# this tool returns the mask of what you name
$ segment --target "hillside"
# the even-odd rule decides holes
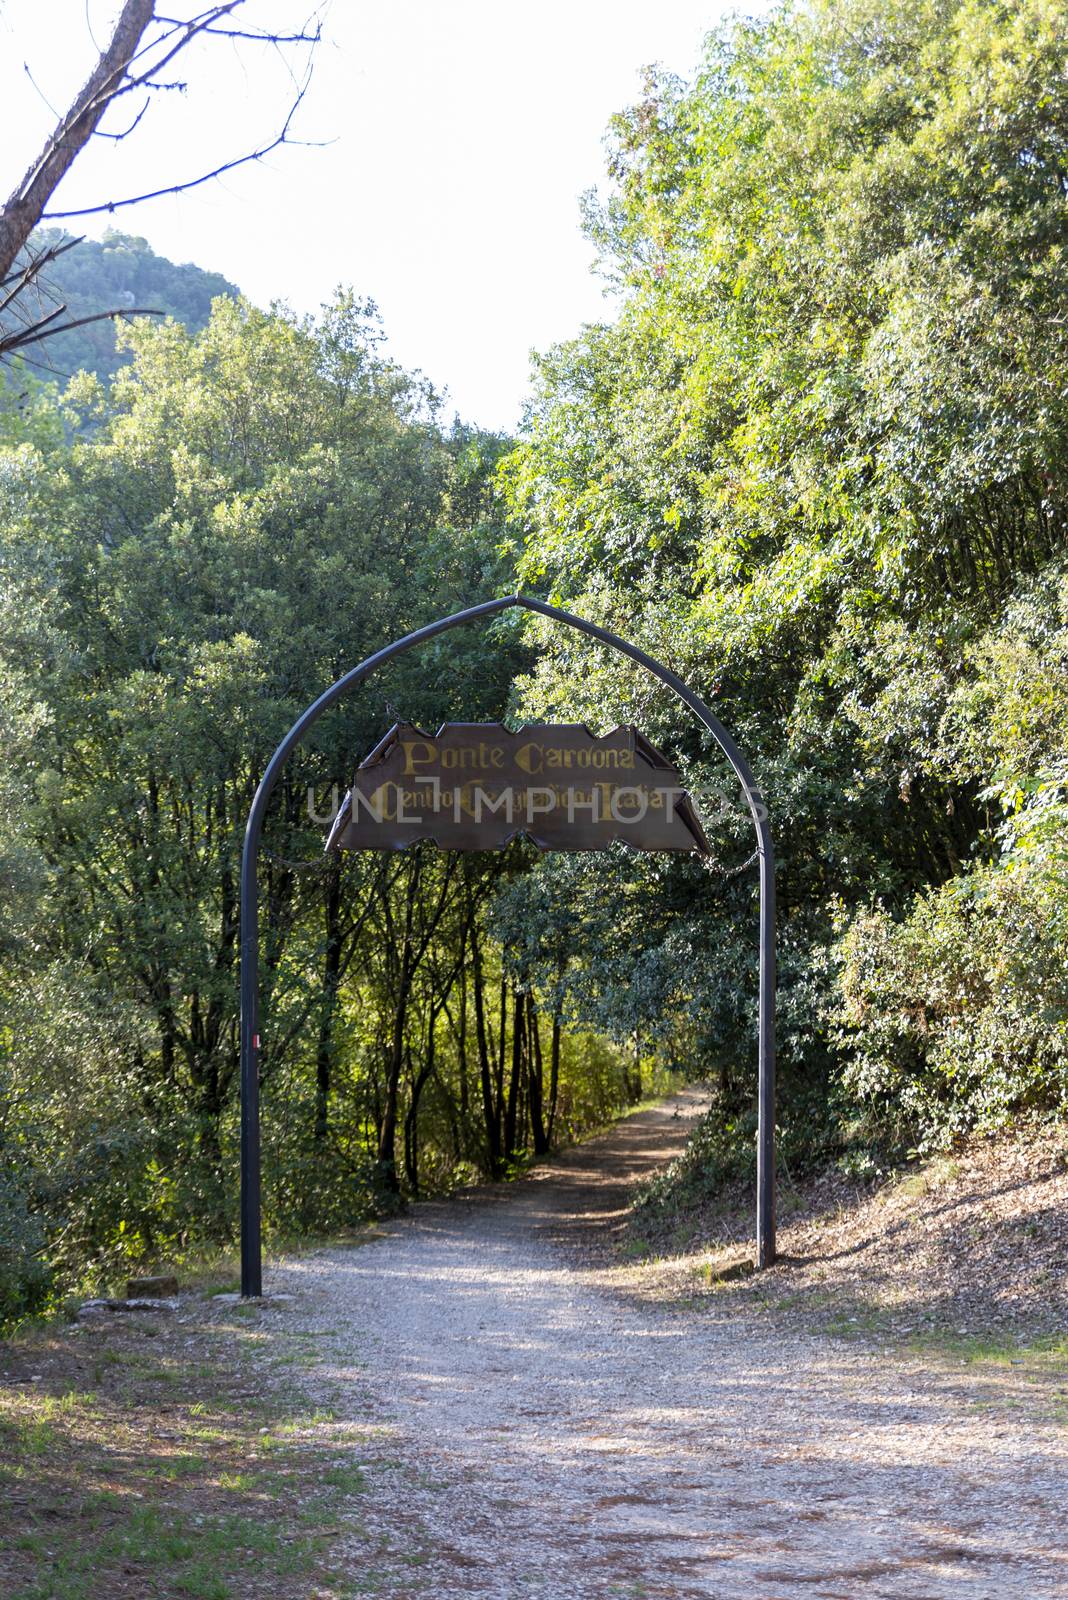
[[[221,275],[189,263],[177,264],[155,253],[144,238],[109,230],[100,241],[87,239],[60,257],[45,274],[39,299],[44,312],[64,303],[71,321],[108,309],[137,306],[161,310],[196,332],[207,326],[214,297],[239,295],[238,288]],[[129,357],[116,349],[115,324],[109,319],[53,337],[28,352],[34,363],[65,377],[84,367],[107,382]],[[45,229],[32,236],[36,248],[62,240],[63,230]],[[23,316],[35,308],[28,304],[23,306]]]
[[[753,1192],[744,1180],[713,1187],[700,1167],[710,1145],[706,1122],[684,1154],[640,1188],[619,1244],[632,1265],[629,1287],[642,1298],[714,1305],[718,1312],[762,1312],[782,1323],[845,1336],[867,1336],[885,1344],[947,1347],[973,1356],[1019,1343],[1052,1341],[1063,1355],[1068,1304],[1068,1143],[1060,1122],[1025,1120],[995,1136],[962,1138],[950,1152],[908,1162],[902,1167],[865,1180],[831,1169],[793,1181],[787,1171],[780,1172],[779,1262],[770,1274],[750,1276]]]

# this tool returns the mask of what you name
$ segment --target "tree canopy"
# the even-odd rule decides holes
[[[867,1116],[904,1126],[913,1141],[996,1121],[1023,1104],[1061,1105],[1065,1089],[1064,894],[1064,555],[1068,450],[1065,226],[1068,197],[1068,37],[1061,5],[832,0],[719,29],[692,84],[651,72],[641,101],[612,124],[608,196],[586,199],[587,231],[622,298],[619,316],[540,358],[528,436],[502,469],[514,514],[528,522],[523,577],[622,632],[649,640],[684,674],[715,689],[722,716],[747,745],[767,796],[782,862],[781,1040],[786,1069],[786,1137],[809,1149]],[[642,963],[666,970],[686,946],[700,1043],[737,1074],[743,1013],[752,1019],[751,884],[713,878],[681,907],[685,926],[666,941],[659,916],[646,914],[634,929]],[[550,634],[524,703],[604,720],[620,703],[650,711],[646,692],[610,662],[592,676]],[[632,1007],[635,993],[609,960],[598,964],[611,1006]],[[720,822],[722,866],[744,849],[736,815]],[[665,913],[678,893],[670,872],[660,888]],[[711,773],[708,753],[688,734],[690,753]]]

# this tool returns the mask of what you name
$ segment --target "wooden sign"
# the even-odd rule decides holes
[[[430,736],[410,724],[396,724],[363,762],[331,828],[326,849],[402,850],[424,838],[444,849],[467,851],[503,848],[511,839],[524,834],[541,850],[600,851],[618,839],[638,850],[710,853],[705,835],[674,767],[634,727],[620,727],[599,738],[582,724],[527,726],[515,733],[500,725],[453,723]]]

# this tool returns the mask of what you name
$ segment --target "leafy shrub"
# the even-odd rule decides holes
[[[940,1144],[963,1132],[993,1130],[1024,1109],[1063,1110],[1068,1099],[1068,895],[1065,884],[1045,864],[1021,863],[976,868],[918,897],[905,920],[896,921],[880,908],[858,915],[840,944],[842,1007],[836,1031],[848,1054],[843,1084],[859,1101],[875,1110],[884,1126],[911,1132],[919,1148]]]
[[[48,1295],[51,1275],[42,1255],[45,1243],[45,1230],[39,1218],[31,1212],[25,1169],[0,1138],[0,1326],[40,1309]]]
[[[714,1207],[728,1194],[733,1198],[739,1188],[755,1186],[757,1123],[755,1108],[733,1109],[721,1094],[698,1123],[681,1155],[654,1175],[637,1191],[636,1204],[640,1214],[660,1220]],[[857,1177],[872,1160],[868,1151],[853,1151],[853,1144],[869,1132],[851,1113],[838,1085],[801,1090],[793,1089],[779,1107],[776,1140],[780,1179],[787,1183],[840,1157],[855,1167]]]
[[[332,1135],[317,1145],[304,1138],[278,1143],[269,1137],[264,1151],[264,1194],[267,1229],[279,1234],[318,1233],[346,1227],[397,1209],[397,1196],[385,1192],[373,1153],[362,1145],[344,1149]]]

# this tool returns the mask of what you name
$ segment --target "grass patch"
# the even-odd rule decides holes
[[[338,1451],[332,1410],[313,1406],[278,1379],[263,1381],[294,1336],[254,1316],[222,1313],[198,1293],[185,1303],[202,1309],[202,1322],[123,1317],[101,1324],[37,1325],[0,1348],[0,1592],[3,1600],[175,1600],[290,1600],[321,1590],[337,1595],[351,1593],[351,1570],[335,1571],[332,1551],[342,1530],[348,1543],[366,1537],[365,1570],[381,1564],[381,1552],[348,1513],[368,1487],[365,1467]]]
[[[914,1336],[906,1342],[906,1349],[917,1354],[940,1356],[970,1366],[986,1366],[1019,1368],[1044,1378],[1061,1378],[1068,1384],[1068,1337],[1052,1335],[1023,1342],[1010,1336],[934,1329]]]
[[[363,1493],[367,1487],[367,1479],[364,1470],[359,1465],[342,1463],[328,1469],[323,1475],[322,1480],[325,1485],[342,1493],[347,1496]]]

